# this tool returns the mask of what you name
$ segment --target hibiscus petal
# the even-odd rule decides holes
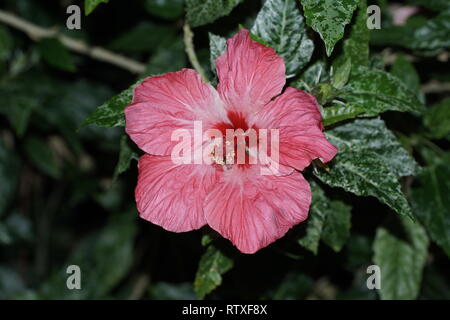
[[[302,170],[309,165],[312,160],[319,158],[324,162],[330,161],[337,153],[337,148],[328,141],[323,131],[322,119],[318,104],[315,97],[301,90],[290,87],[288,87],[284,93],[268,104],[258,113],[254,116],[250,122],[250,126],[254,125],[259,128],[272,129],[279,129],[279,159],[280,163],[290,166],[298,170]]]
[[[259,174],[260,167],[255,165],[247,169],[234,168],[225,172],[222,181],[218,183],[208,195],[205,201],[205,216],[209,225],[224,237],[232,241],[235,246],[243,253],[253,253],[264,247],[283,236],[291,227],[307,219],[311,198],[311,191],[308,183],[299,172],[295,172],[287,176],[264,176]]]
[[[169,155],[177,141],[171,142],[171,136],[174,130],[181,129],[193,130],[195,120],[202,121],[204,126],[210,126],[214,123],[227,121],[225,110],[223,104],[217,92],[211,85],[204,83],[196,72],[190,69],[184,69],[180,71],[147,78],[136,87],[132,104],[125,108],[126,131],[133,141],[143,150],[148,153],[158,155]]]
[[[139,171],[138,182],[135,192],[135,196],[138,210],[142,218],[160,226],[169,231],[178,232],[190,231],[202,227],[206,223],[203,211],[203,201],[209,191],[215,183],[218,177],[219,171],[212,166],[204,165],[177,165],[172,162],[169,156],[155,156],[146,154],[140,158],[138,165]]]
[[[235,36],[227,41],[227,50],[216,60],[216,67],[219,80],[218,91],[222,99],[226,103],[228,110],[240,113],[246,115],[256,111],[273,98],[280,93],[285,83],[285,67],[283,59],[277,55],[274,49],[263,45],[251,39],[248,30],[242,28]]]

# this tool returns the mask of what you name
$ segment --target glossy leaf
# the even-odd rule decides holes
[[[367,5],[366,0],[360,0],[356,14],[355,22],[351,26],[348,38],[344,40],[343,44],[343,48],[344,56],[351,60],[353,66],[360,65],[368,65],[369,61],[369,51],[370,29],[367,28]]]
[[[110,45],[111,49],[114,50],[128,52],[143,52],[156,51],[160,48],[171,44],[177,29],[161,24],[152,23],[147,21],[145,22],[141,22],[130,30],[124,32],[113,41]]]
[[[426,228],[430,235],[433,241],[437,243],[446,253],[450,258],[450,196],[450,158],[447,154],[446,160],[439,164],[428,167],[419,175],[418,179],[420,185],[413,189],[411,200],[413,211],[418,218]]]
[[[374,263],[380,267],[381,271],[381,287],[379,291],[381,298],[385,300],[405,300],[416,299],[419,293],[423,270],[427,257],[428,239],[424,229],[419,224],[403,218],[402,223],[407,239],[400,238],[381,226],[377,231],[373,246],[374,250]]]
[[[85,14],[88,15],[100,4],[103,3],[107,3],[110,1],[108,0],[84,0],[84,2]]]
[[[363,154],[367,152],[377,153],[377,157],[384,161],[391,171],[397,177],[413,175],[417,172],[418,166],[413,158],[402,146],[390,130],[387,129],[383,120],[377,118],[373,119],[359,119],[347,124],[335,128],[326,133],[331,142],[339,149],[339,153],[346,152],[357,152]]]
[[[14,297],[25,289],[26,285],[20,274],[18,270],[6,266],[0,265],[0,299],[6,300]]]
[[[29,241],[33,240],[34,234],[31,221],[27,216],[17,211],[13,211],[15,212],[10,213],[4,221],[0,221],[0,244],[5,244],[9,245],[14,244],[20,241]]]
[[[343,62],[338,65],[337,66],[333,73],[332,81],[331,82],[333,86],[337,89],[342,89],[345,85],[347,82],[351,72],[352,64],[351,59],[345,59]]]
[[[317,61],[309,67],[294,81],[291,84],[293,87],[310,92],[312,92],[317,85],[322,82],[326,82],[330,77],[328,72],[324,63],[320,61]]]
[[[329,212],[330,208],[329,203],[329,199],[325,195],[323,190],[315,183],[311,183],[312,197],[312,201],[307,222],[306,234],[301,239],[297,240],[300,245],[314,253],[316,255],[318,251],[319,244],[326,217]]]
[[[404,150],[391,132],[385,126],[383,121],[379,119],[362,119],[340,126],[326,132],[327,138],[340,150],[329,170],[315,169],[315,174],[325,183],[335,187],[340,187],[359,196],[373,196],[393,209],[399,214],[411,216],[411,211],[398,182],[398,177],[414,174],[417,170],[417,165],[412,157]]]
[[[95,233],[85,237],[78,244],[73,252],[69,257],[66,264],[56,273],[52,277],[40,290],[40,296],[44,299],[104,299],[108,297],[108,293],[120,282],[129,271],[133,261],[133,244],[136,233],[135,212],[129,212],[121,215],[113,215],[107,225]],[[70,265],[77,265],[81,268],[82,284],[82,290],[67,290],[66,283],[67,277],[66,268]]]
[[[345,26],[350,23],[354,11],[358,4],[358,0],[299,0],[303,6],[307,24],[312,27],[315,31],[319,33],[325,44],[327,56],[330,56],[336,43],[343,37]]]
[[[186,0],[187,19],[189,23],[192,27],[196,27],[210,23],[221,17],[228,15],[232,11],[234,7],[238,5],[243,0]]]
[[[94,124],[105,127],[125,126],[124,108],[131,103],[135,86],[141,81],[138,82],[123,91],[106,102],[100,106],[86,119],[82,125],[82,127],[90,124]]]
[[[210,61],[211,69],[215,74],[216,72],[216,60],[226,49],[226,39],[222,37],[209,33],[209,37],[210,57]]]
[[[35,166],[39,169],[44,173],[54,178],[60,177],[61,173],[61,169],[57,163],[53,152],[49,145],[42,139],[35,136],[33,136],[25,140],[25,150],[29,158]]]
[[[334,163],[329,170],[317,169],[313,173],[323,182],[333,187],[340,187],[347,191],[360,196],[373,196],[390,207],[399,214],[404,215],[411,216],[411,210],[402,192],[396,176],[391,170],[388,164],[377,153],[370,151],[363,153],[355,151],[340,152],[334,159]]]
[[[179,70],[186,66],[186,60],[185,56],[184,45],[180,37],[177,40],[173,41],[170,45],[159,48],[155,53],[150,59],[147,65],[147,68],[145,72],[142,76],[148,76],[158,74],[162,74],[168,72],[174,72]]]
[[[59,40],[52,38],[42,39],[38,44],[38,48],[44,60],[50,65],[54,67],[66,71],[73,72],[77,70],[70,52],[63,46]]]
[[[322,234],[322,240],[330,247],[335,251],[339,252],[345,244],[350,234],[351,220],[351,207],[340,201],[335,200],[330,202],[330,206],[329,211],[326,217]]]
[[[299,244],[312,252],[316,255],[318,251],[319,241],[322,239],[325,243],[336,251],[339,251],[345,243],[350,233],[350,212],[351,208],[340,201],[328,199],[319,185],[315,183],[311,183],[312,197],[312,202],[309,215],[307,222],[306,234],[298,240]]]
[[[438,139],[444,138],[450,134],[450,98],[447,98],[434,105],[426,111],[424,118],[424,123],[428,130],[431,137]]]
[[[448,35],[450,32],[450,9],[445,10],[447,11],[442,12],[434,18],[429,20],[421,27],[415,30],[414,36],[414,40],[410,43],[411,49],[424,49],[428,50],[444,48],[450,47],[450,38]]]
[[[194,283],[194,290],[198,298],[202,299],[211,292],[222,283],[222,275],[228,271],[233,267],[233,261],[225,255],[218,249],[214,246],[210,244],[206,250],[200,260]]]
[[[450,2],[447,0],[410,0],[408,1],[410,4],[419,5],[433,10],[440,11],[450,8]]]
[[[6,81],[0,83],[0,95],[2,98],[2,103],[0,103],[0,113],[5,115],[18,136],[22,137],[25,133],[30,122],[31,116],[34,111],[40,111],[44,110],[48,107],[49,99],[59,92],[60,87],[48,77],[41,73],[33,72],[26,72]],[[49,113],[49,116],[53,115]]]
[[[121,139],[120,144],[120,148],[119,159],[114,172],[114,180],[116,180],[118,176],[124,172],[129,169],[131,162],[133,159],[138,160],[138,155],[132,149],[129,144],[128,138],[124,135]]]
[[[336,104],[329,107],[322,108],[323,125],[326,126],[345,120],[354,118],[365,111],[363,109],[354,105],[348,104],[343,105],[339,104]]]
[[[163,282],[158,282],[150,285],[150,293],[151,299],[158,300],[195,300],[196,297],[193,288],[192,283],[185,283],[175,284]]]
[[[372,43],[376,45],[389,45],[400,46],[415,50],[415,53],[427,55],[427,52],[434,55],[442,49],[450,47],[450,39],[448,35],[450,31],[450,8],[442,11],[433,18],[421,20],[419,24],[408,24],[401,26],[394,26],[380,29],[373,32]]]
[[[145,0],[145,8],[150,14],[166,19],[173,20],[178,18],[182,15],[184,10],[183,5],[184,7],[184,0]]]
[[[286,73],[287,77],[292,77],[309,62],[314,48],[314,44],[308,37],[306,33],[306,26],[303,17],[297,7],[296,0],[267,0],[264,4],[257,17],[251,32],[256,35],[269,45],[274,48],[279,55],[283,58],[286,66]]]
[[[405,85],[412,91],[419,94],[420,88],[420,80],[416,70],[411,62],[406,59],[404,55],[399,54],[396,59],[393,65],[391,70],[391,74],[395,76],[399,79],[402,80]]]
[[[312,278],[302,273],[288,273],[284,278],[273,294],[271,295],[274,300],[295,300],[304,299],[309,292],[312,288],[314,283]]]
[[[364,109],[367,116],[372,116],[390,110],[418,113],[423,112],[424,106],[418,98],[416,94],[407,87],[401,80],[394,76],[381,70],[373,69],[363,66],[356,66],[352,70],[346,91],[339,96],[348,102]]]

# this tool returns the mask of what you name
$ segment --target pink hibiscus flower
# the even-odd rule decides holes
[[[289,229],[307,218],[312,195],[309,185],[300,172],[316,157],[327,163],[336,155],[337,149],[326,138],[323,132],[322,119],[316,99],[304,91],[289,87],[282,92],[285,82],[285,63],[273,49],[251,40],[248,30],[241,29],[235,36],[227,41],[227,50],[215,61],[219,83],[216,89],[203,81],[194,70],[188,69],[147,78],[136,87],[132,103],[125,109],[126,131],[131,138],[146,154],[141,157],[138,164],[139,173],[135,196],[139,213],[141,217],[170,231],[183,232],[200,228],[206,224],[231,241],[242,253],[254,253],[284,235]],[[280,173],[275,175],[261,175],[262,164],[225,164],[217,160],[210,164],[181,164],[172,162],[171,153],[178,142],[171,139],[172,133],[179,128],[193,133],[193,121],[200,121],[205,129],[257,129],[277,129],[279,133],[278,146]]]

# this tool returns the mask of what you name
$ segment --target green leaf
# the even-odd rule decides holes
[[[213,240],[211,237],[212,236],[207,235],[203,235],[201,241],[201,245],[205,247],[209,245]]]
[[[222,275],[228,271],[233,267],[233,260],[224,255],[221,251],[214,246],[210,245],[205,252],[201,258],[199,264],[194,283],[194,290],[198,298],[202,299],[211,292],[222,283]]]
[[[41,110],[47,106],[47,98],[56,90],[55,85],[48,77],[41,73],[30,72],[30,73],[21,74],[7,81],[0,83],[0,95],[2,98],[2,102],[0,105],[0,112],[6,116],[19,137],[23,136],[27,128],[33,110]]]
[[[337,89],[342,89],[345,85],[347,82],[349,78],[352,66],[352,63],[350,59],[345,59],[345,61],[337,66],[336,70],[333,73],[332,81],[331,82],[333,86]]]
[[[315,183],[311,183],[312,197],[312,202],[310,208],[309,216],[307,222],[306,234],[301,239],[297,240],[300,245],[317,255],[319,243],[327,214],[328,214],[330,209],[329,205],[329,201],[325,195],[322,189]]]
[[[125,126],[124,112],[124,108],[131,103],[135,87],[141,80],[138,81],[127,89],[126,89],[103,104],[96,109],[84,122],[81,127],[91,124],[95,124],[99,126],[108,127]]]
[[[372,69],[376,69],[384,71],[385,67],[384,61],[383,57],[379,54],[378,55],[374,55],[370,57],[369,62],[369,67]]]
[[[156,300],[195,300],[196,297],[193,288],[192,283],[186,283],[174,284],[163,282],[158,282],[150,285],[150,293],[151,299]]]
[[[445,48],[450,47],[450,37],[448,36],[450,32],[450,8],[440,14],[434,18],[429,20],[421,27],[414,31],[414,37],[412,42],[410,42],[410,47],[413,49],[424,49],[429,50]]]
[[[14,270],[18,268],[11,268],[6,265],[0,265],[0,299],[4,300],[13,299],[18,294],[24,290],[26,286],[18,270]]]
[[[210,61],[211,69],[213,73],[216,73],[216,60],[221,54],[225,52],[226,48],[226,39],[222,37],[215,35],[211,33],[208,33],[209,37],[210,57]]]
[[[129,144],[129,143],[128,139],[126,135],[123,135],[120,142],[120,148],[119,159],[114,171],[114,175],[113,179],[116,180],[118,176],[129,169],[131,161],[132,159],[138,160],[138,155],[132,149]]]
[[[447,1],[449,0],[409,0],[408,3],[418,5],[429,9],[438,11],[442,11],[446,9],[450,8],[450,2]]]
[[[177,40],[172,42],[170,45],[160,48],[150,59],[145,72],[142,76],[150,75],[161,74],[169,72],[174,72],[179,70],[186,66],[186,61],[183,41],[179,37]]]
[[[450,2],[447,0],[410,0],[408,1],[410,4],[419,5],[425,7],[432,10],[441,11],[450,8]]]
[[[447,155],[446,160],[437,165],[428,167],[422,171],[418,178],[420,185],[413,189],[411,199],[412,207],[415,214],[428,231],[431,237],[446,253],[450,257],[450,192],[450,156]]]
[[[84,0],[84,2],[85,14],[88,15],[101,3],[107,3],[110,1],[108,0]]]
[[[52,150],[46,142],[42,139],[36,136],[32,136],[25,140],[24,147],[28,157],[34,165],[44,173],[56,179],[61,176],[61,169],[57,163],[54,155]]]
[[[37,114],[36,119],[40,119],[41,124],[44,124],[53,130],[57,130],[64,136],[65,140],[75,152],[83,152],[83,146],[80,139],[94,141],[103,141],[97,148],[102,149],[110,147],[115,148],[121,133],[120,130],[104,130],[101,128],[93,126],[86,128],[82,131],[77,131],[83,123],[89,114],[93,112],[97,106],[113,95],[113,91],[109,87],[92,81],[88,81],[84,79],[68,82],[60,80],[56,81],[52,79],[52,81],[44,83],[46,87],[50,87],[52,91],[50,97],[43,101],[40,106],[33,111]]]
[[[332,130],[326,132],[328,139],[339,149],[339,153],[346,152],[357,152],[363,155],[367,152],[372,152],[377,154],[377,158],[383,161],[393,174],[398,177],[413,175],[418,172],[418,165],[410,154],[402,146],[391,131],[388,130],[383,120],[376,118],[374,119],[359,119],[347,124],[337,127]]]
[[[343,37],[345,27],[351,20],[353,12],[356,8],[359,0],[299,0],[303,6],[307,24],[312,27],[315,31],[319,33],[325,44],[327,56],[330,56],[336,43]]]
[[[4,221],[4,224],[0,219],[0,244],[4,244],[9,245],[17,243],[19,241],[31,241],[33,238],[33,231],[32,224],[29,218],[23,214],[15,210],[11,213],[10,213]]]
[[[267,0],[258,14],[251,32],[261,38],[266,43],[275,49],[278,54],[283,58],[286,66],[286,77],[292,77],[309,62],[314,48],[314,44],[308,37],[306,33],[306,26],[303,18],[296,4],[296,0]]]
[[[390,207],[398,213],[412,217],[411,211],[398,183],[398,177],[415,174],[418,168],[414,160],[395,138],[393,134],[386,128],[384,122],[379,119],[361,119],[338,127],[326,132],[327,138],[338,148],[339,152],[329,170],[316,169],[314,172],[317,177],[330,186],[340,187],[359,196],[373,196]]]
[[[310,92],[314,91],[313,90],[319,83],[328,81],[330,77],[325,65],[322,61],[317,61],[309,67],[301,74],[299,78],[292,82],[291,85],[296,88]]]
[[[0,25],[0,76],[2,71],[3,66],[3,62],[5,62],[10,58],[13,48],[13,40],[7,28],[2,25]]]
[[[58,39],[52,38],[46,38],[39,41],[38,46],[40,52],[45,62],[54,67],[62,70],[72,72],[76,71],[76,67],[73,61],[73,58],[71,54],[61,43]]]
[[[161,24],[157,24],[146,21],[140,23],[132,29],[125,32],[115,39],[110,45],[112,50],[128,52],[153,52],[162,47],[166,47],[171,44],[176,33],[176,29],[170,26]]]
[[[322,240],[330,247],[335,251],[339,252],[345,244],[350,234],[351,220],[351,207],[340,201],[331,201],[329,211],[327,215],[324,223],[324,227],[322,233]]]
[[[350,233],[350,212],[351,208],[340,201],[332,201],[327,198],[322,189],[315,183],[311,183],[312,197],[312,202],[310,210],[310,215],[307,222],[306,234],[298,241],[300,245],[311,251],[316,255],[318,251],[319,241],[321,239],[335,251],[339,251],[345,243]]]
[[[445,137],[449,135],[450,131],[450,97],[442,100],[438,103],[434,105],[426,111],[424,118],[424,124],[427,128],[431,137],[433,138],[440,139]]]
[[[47,299],[103,299],[107,298],[111,291],[128,274],[133,262],[133,244],[136,233],[135,212],[128,212],[120,215],[113,215],[107,225],[101,229],[83,238],[78,244],[64,265],[51,278],[41,289],[42,298]],[[67,278],[66,268],[70,265],[76,265],[80,266],[82,279],[81,284],[82,290],[67,290],[65,285]]]
[[[411,62],[406,59],[404,55],[398,54],[396,59],[393,65],[391,70],[391,74],[395,76],[399,79],[403,81],[405,85],[413,91],[417,91],[420,90],[420,80],[417,72]]]
[[[312,278],[302,273],[288,273],[278,287],[271,295],[272,299],[277,300],[295,300],[304,299],[311,290],[313,286],[314,282]]]
[[[384,159],[374,152],[368,151],[364,153],[352,151],[341,152],[335,157],[333,166],[327,171],[317,169],[313,172],[321,181],[333,187],[340,187],[359,196],[373,196],[390,207],[398,213],[402,215],[412,216],[411,211],[398,183],[397,176],[393,173]]]
[[[448,22],[450,19],[450,9],[446,9],[433,18],[420,20],[420,23],[408,23],[403,26],[394,26],[380,29],[373,32],[372,43],[376,45],[389,45],[400,46],[415,50],[417,54],[426,55],[436,55],[441,49],[450,47],[450,39],[448,35],[450,31],[450,25]]]
[[[1,193],[0,202],[0,218],[9,204],[13,197],[14,197],[19,178],[20,170],[19,159],[17,158],[16,153],[10,150],[4,143],[2,139],[0,139],[0,195]]]
[[[408,88],[405,85],[401,80],[394,76],[381,70],[373,69],[363,66],[357,66],[351,71],[350,79],[345,91],[339,96],[348,102],[364,109],[367,116],[372,116],[390,110],[418,113],[422,112],[424,107],[420,100],[418,99],[416,94]]]
[[[221,17],[228,15],[234,7],[238,5],[243,0],[186,0],[187,19],[189,23],[192,27],[196,27],[210,23]]]
[[[384,228],[380,227],[377,231],[373,246],[374,252],[374,263],[380,267],[381,271],[381,282],[380,295],[383,300],[403,300],[416,299],[419,293],[422,277],[423,270],[427,256],[427,250],[429,242],[424,229],[419,224],[403,218],[402,225],[407,236],[406,240],[400,238],[394,235]]]
[[[170,20],[174,20],[178,18],[182,15],[184,10],[183,6],[184,4],[184,0],[146,0],[145,4],[145,8],[150,14],[166,19]]]
[[[319,104],[323,106],[333,102],[337,100],[335,99],[339,93],[339,90],[333,87],[333,85],[329,82],[322,82],[318,84],[317,84],[315,88],[313,89],[312,93],[316,98],[319,103]]]
[[[346,268],[350,271],[354,272],[364,266],[370,265],[372,261],[372,254],[373,256],[371,245],[372,240],[365,236],[360,234],[356,234],[352,233],[347,243],[346,248],[347,255]]]
[[[24,134],[28,125],[32,111],[37,104],[31,99],[33,98],[26,95],[14,97],[13,99],[18,103],[15,105],[3,105],[9,108],[4,108],[0,107],[0,112],[6,114],[9,121],[19,137],[22,137]]]
[[[361,0],[359,3],[355,21],[350,30],[349,37],[344,40],[343,47],[344,56],[350,59],[353,65],[368,65],[369,61],[369,50],[370,30],[367,26],[367,0]]]
[[[393,65],[391,70],[391,74],[395,76],[403,82],[407,88],[414,92],[422,103],[424,102],[424,96],[421,91],[420,84],[420,79],[418,74],[412,63],[406,59],[404,55],[398,54],[396,59]]]
[[[345,105],[337,104],[329,107],[322,108],[323,125],[326,126],[345,120],[354,118],[365,111],[361,108],[354,105],[348,104]]]

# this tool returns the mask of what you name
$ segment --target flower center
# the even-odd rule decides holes
[[[223,139],[217,140],[215,144],[216,148],[212,152],[212,158],[218,165],[224,165],[228,167],[234,164],[242,167],[246,167],[257,162],[253,162],[252,150],[256,150],[258,146],[258,132],[256,128],[249,128],[249,127],[245,118],[242,114],[234,112],[228,112],[227,116],[230,121],[228,124],[224,122],[216,124],[215,129],[218,129],[222,133]]]

